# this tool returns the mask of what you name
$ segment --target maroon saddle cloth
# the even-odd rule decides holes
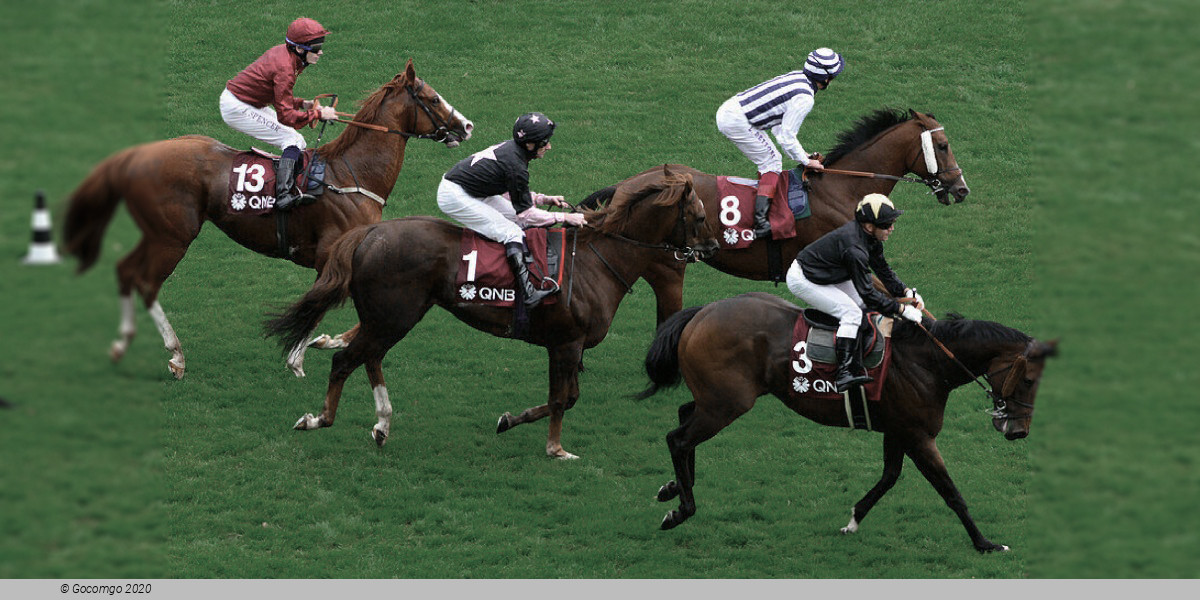
[[[458,303],[512,307],[515,300],[515,276],[506,258],[504,246],[464,228],[461,240],[460,258],[455,283],[455,291]],[[533,256],[533,261],[529,268],[532,280],[538,289],[552,289],[554,284],[542,278],[551,279],[561,287],[564,276],[563,262],[561,258],[565,253],[566,236],[563,229],[532,228],[525,230],[526,244]],[[542,300],[542,304],[552,304],[558,301],[559,294],[553,294]]]
[[[754,241],[753,229],[755,201],[757,196],[757,181],[735,177],[717,176],[717,185],[720,198],[718,217],[721,229],[720,244],[721,249],[735,249],[744,248]],[[768,210],[768,219],[771,225],[773,239],[788,239],[796,236],[795,223],[796,216],[789,209],[787,199],[790,177],[795,176],[791,171],[781,173]]]
[[[804,310],[796,322],[793,330],[791,356],[791,395],[798,398],[828,400],[843,403],[846,408],[848,425],[858,429],[874,429],[872,425],[891,358],[890,339],[892,320],[874,312],[868,314],[872,332],[862,349],[864,366],[874,380],[864,386],[853,386],[844,393],[837,393],[834,374],[836,370],[835,336],[838,322],[833,317],[810,308]]]
[[[226,214],[256,216],[271,213],[275,203],[275,178],[276,172],[275,163],[280,157],[256,148],[236,154],[232,162],[225,206]],[[309,182],[310,175],[304,165],[312,167],[319,164],[323,173],[324,160],[314,160],[313,150],[304,150],[303,165],[297,165],[296,184],[302,186]],[[317,194],[313,185],[308,185],[309,193]]]

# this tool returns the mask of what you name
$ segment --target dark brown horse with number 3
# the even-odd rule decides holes
[[[826,172],[809,173],[811,217],[795,220],[796,237],[778,241],[783,273],[801,249],[850,220],[859,201],[869,193],[889,194],[899,180],[928,185],[941,203],[961,202],[970,192],[952,151],[944,128],[932,115],[911,111],[880,109],[859,119],[851,129],[840,134],[838,144],[825,158]],[[722,272],[754,280],[767,280],[770,276],[768,268],[768,241],[755,239],[747,248],[723,249],[705,262]],[[651,269],[644,277],[656,294],[658,323],[682,308],[682,294],[685,265],[664,265]],[[673,172],[692,174],[696,184],[696,192],[704,203],[710,220],[726,226],[716,177],[683,165],[670,165]],[[596,192],[580,203],[581,207],[594,207],[604,202],[623,186],[640,187],[660,177],[661,168],[654,168]],[[735,215],[731,222],[736,223],[741,215]]]
[[[323,410],[319,416],[305,415],[294,425],[297,430],[332,426],[346,378],[364,363],[376,405],[378,421],[370,433],[377,444],[383,445],[389,434],[392,410],[382,372],[382,358],[436,305],[478,330],[500,337],[512,337],[513,308],[462,303],[456,292],[456,275],[462,259],[460,227],[432,217],[410,217],[362,227],[348,232],[332,248],[326,268],[305,296],[265,324],[268,335],[279,338],[285,350],[303,342],[328,310],[353,297],[361,328],[344,349],[334,354]],[[556,303],[539,305],[530,311],[527,342],[547,348],[549,360],[549,401],[514,416],[506,413],[499,418],[497,432],[550,416],[546,454],[559,458],[576,458],[561,446],[562,415],[579,399],[578,367],[583,350],[603,341],[618,307],[632,283],[652,265],[707,257],[717,249],[715,228],[706,225],[704,207],[693,192],[691,178],[667,173],[654,184],[618,195],[601,212],[587,211],[588,224],[571,246],[579,249],[565,260],[568,268]]]
[[[157,299],[161,287],[179,263],[207,219],[235,241],[251,250],[321,271],[331,244],[350,228],[381,221],[383,204],[399,177],[408,137],[429,138],[453,148],[470,136],[474,125],[415,74],[411,59],[404,70],[366,99],[353,120],[366,126],[351,126],[335,139],[316,150],[328,162],[324,181],[335,188],[367,190],[338,194],[328,190],[315,204],[292,211],[287,227],[291,248],[287,256],[282,255],[276,237],[276,220],[259,216],[232,216],[226,208],[232,162],[239,151],[209,137],[192,135],[140,145],[118,152],[100,163],[72,194],[65,224],[65,250],[79,259],[78,272],[86,272],[98,259],[104,232],[122,198],[143,236],[137,246],[116,265],[121,305],[120,338],[113,342],[109,355],[114,362],[121,360],[135,334],[133,291],[138,291],[172,356],[167,365],[176,378],[182,378],[186,369],[181,344]],[[294,352],[290,362],[299,376],[302,355]]]
[[[942,428],[945,406],[952,390],[982,377],[991,388],[993,426],[1009,440],[1025,438],[1030,429],[1036,395],[1047,357],[1057,352],[1057,341],[1040,342],[1017,330],[992,322],[954,318],[940,321],[925,319],[922,325],[897,319],[892,330],[892,359],[876,414],[871,415],[872,429],[883,432],[884,468],[882,478],[853,508],[850,522],[841,532],[853,534],[872,507],[897,481],[907,455],[963,523],[976,550],[983,552],[1009,549],[982,536],[949,474],[934,440]],[[660,526],[671,529],[695,514],[695,448],[750,410],[761,395],[772,394],[795,412],[820,424],[841,427],[851,426],[841,400],[805,399],[792,395],[791,332],[802,309],[772,295],[751,293],[678,312],[661,326],[644,362],[652,384],[637,397],[646,398],[666,387],[676,386],[682,377],[695,399],[678,408],[679,427],[666,435],[676,477],[658,491],[659,502],[680,497],[679,509],[668,512]]]

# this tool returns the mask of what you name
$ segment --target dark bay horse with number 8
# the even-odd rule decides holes
[[[944,410],[951,390],[968,383],[981,376],[993,390],[993,426],[1011,441],[1028,436],[1037,391],[1047,357],[1057,353],[1057,341],[1040,342],[1019,331],[993,322],[957,318],[939,321],[925,319],[922,326],[899,319],[893,325],[891,365],[871,427],[883,433],[884,467],[882,478],[853,508],[851,521],[841,532],[853,534],[872,507],[897,481],[907,455],[963,523],[977,551],[1007,551],[1009,547],[986,540],[969,514],[967,506],[948,473],[935,441],[942,427]],[[770,294],[751,293],[678,312],[661,325],[644,362],[652,384],[637,397],[644,398],[684,380],[694,399],[679,408],[679,427],[666,435],[676,477],[659,490],[658,501],[680,498],[679,509],[668,512],[660,527],[670,530],[695,514],[695,448],[751,409],[760,395],[771,393],[797,413],[823,425],[849,427],[846,409],[840,400],[801,399],[792,396],[791,334],[802,309]],[[942,343],[959,363],[930,339],[930,334]]]
[[[783,273],[802,248],[852,219],[856,205],[866,194],[874,193],[889,194],[899,180],[919,182],[929,186],[943,205],[962,201],[970,193],[943,127],[932,115],[911,111],[880,109],[858,120],[851,129],[839,135],[839,143],[823,160],[830,172],[809,174],[811,217],[795,220],[796,237],[779,241]],[[743,249],[723,249],[705,262],[722,272],[754,280],[768,280],[767,240],[756,240]],[[656,295],[658,323],[682,308],[682,294],[685,265],[657,265],[644,277]],[[671,165],[672,171],[691,174],[696,183],[696,192],[704,203],[710,220],[722,225],[721,195],[718,190],[716,177],[683,165]],[[623,186],[639,187],[654,182],[661,169],[655,168],[598,191],[580,203],[582,207],[593,207],[604,202]],[[870,178],[843,174],[838,170],[878,175]],[[915,174],[919,179],[904,178],[910,173]]]
[[[240,151],[205,136],[185,136],[127,148],[102,161],[74,192],[70,200],[65,225],[65,250],[79,259],[79,273],[91,268],[99,257],[104,232],[122,198],[143,236],[135,248],[116,265],[121,303],[120,339],[113,343],[109,355],[115,363],[122,358],[135,335],[133,291],[139,292],[172,356],[167,365],[176,378],[182,378],[186,367],[181,345],[157,299],[161,287],[179,263],[207,219],[235,241],[253,251],[322,271],[329,248],[342,233],[356,226],[377,222],[382,218],[383,204],[358,193],[338,194],[328,191],[315,204],[292,211],[289,217],[290,256],[281,256],[276,239],[276,220],[252,216],[233,217],[225,208],[232,161]],[[404,70],[366,99],[353,120],[393,131],[351,127],[316,151],[328,162],[324,181],[339,188],[362,188],[385,200],[398,180],[408,137],[429,138],[453,148],[470,137],[474,125],[415,74],[411,59]]]
[[[433,217],[409,217],[358,228],[344,235],[332,248],[326,268],[305,296],[266,324],[266,334],[279,338],[285,349],[303,342],[328,310],[353,297],[361,328],[344,349],[334,354],[323,411],[319,416],[305,415],[296,424],[295,429],[316,429],[333,425],[345,380],[364,363],[376,404],[378,421],[370,433],[377,444],[383,446],[389,434],[392,411],[381,367],[383,358],[436,304],[472,327],[499,337],[512,337],[513,308],[459,302],[455,277],[462,259],[460,227]],[[530,311],[528,343],[546,347],[549,357],[549,401],[515,416],[505,413],[498,422],[497,432],[550,416],[547,455],[559,458],[576,458],[561,445],[562,416],[579,398],[578,367],[583,350],[603,341],[617,309],[631,285],[653,263],[701,259],[717,249],[716,231],[705,223],[705,210],[692,190],[691,177],[668,174],[653,185],[617,195],[601,212],[586,211],[588,225],[578,233],[575,256],[566,258],[567,272],[556,303],[539,305]]]

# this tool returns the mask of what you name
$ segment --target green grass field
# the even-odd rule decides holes
[[[770,398],[698,450],[697,517],[670,533],[656,529],[667,505],[652,496],[673,475],[663,438],[688,394],[682,390],[637,403],[626,396],[644,387],[641,363],[654,326],[653,298],[644,282],[623,302],[606,341],[587,353],[579,403],[565,417],[564,446],[583,458],[565,463],[544,458],[544,421],[495,435],[496,416],[545,402],[545,352],[475,331],[436,310],[383,362],[396,413],[388,445],[378,450],[368,437],[375,409],[362,371],[350,378],[336,427],[309,433],[290,430],[295,419],[322,404],[330,353],[309,352],[306,379],[293,378],[273,345],[258,335],[263,312],[304,293],[314,273],[249,252],[208,226],[164,288],[160,299],[183,343],[189,374],[174,382],[151,318],[139,310],[139,337],[119,366],[105,357],[119,320],[113,265],[139,238],[131,219],[119,211],[96,269],[75,278],[73,260],[56,267],[23,267],[33,193],[45,189],[60,227],[65,199],[98,160],[131,144],[187,134],[207,134],[237,147],[265,146],[226,127],[215,106],[224,82],[276,41],[299,9],[291,3],[159,2],[146,7],[66,0],[35,8],[5,6],[0,35],[20,50],[0,66],[14,110],[0,155],[0,287],[5,325],[0,332],[0,395],[12,402],[0,434],[0,577],[306,578],[878,578],[1197,577],[1197,528],[1178,527],[1196,491],[1194,373],[1151,360],[1170,327],[1136,328],[1128,338],[1151,382],[1134,375],[1114,385],[1113,338],[1096,331],[1139,312],[1169,312],[1161,294],[1143,304],[1132,299],[1195,271],[1195,236],[1186,228],[1170,240],[1183,250],[1165,266],[1137,234],[1153,235],[1159,219],[1140,209],[1144,189],[1113,194],[1103,186],[1121,154],[1060,94],[1088,95],[1087,116],[1175,139],[1183,130],[1119,112],[1090,84],[1073,87],[1030,71],[1066,77],[1076,67],[1100,71],[1099,57],[1074,58],[1064,34],[1102,40],[1108,20],[1133,6],[1084,3],[1081,12],[1044,11],[1070,27],[1055,29],[1020,3],[830,2],[785,8],[768,2],[409,2],[367,7],[335,0],[305,11],[333,30],[322,62],[301,75],[297,95],[337,92],[348,109],[413,60],[418,73],[477,124],[476,136],[457,150],[414,140],[384,216],[437,215],[437,178],[457,160],[505,138],[516,115],[538,109],[560,122],[549,157],[532,165],[533,188],[573,200],[655,164],[677,162],[715,173],[750,176],[754,169],[714,127],[714,110],[728,95],[798,66],[809,49],[828,45],[846,54],[848,71],[820,96],[800,135],[806,149],[825,151],[856,118],[884,105],[934,112],[945,128],[973,192],[965,203],[945,208],[916,186],[898,187],[892,197],[907,213],[888,246],[891,264],[935,309],[999,321],[1045,339],[1063,335],[1063,356],[1049,367],[1030,439],[1008,443],[991,429],[978,389],[953,394],[939,446],[984,535],[1015,548],[1005,555],[976,555],[955,516],[911,465],[854,537],[837,532],[882,469],[879,435],[816,426]],[[703,265],[689,269],[684,304],[693,305],[756,289],[791,298],[786,288],[731,278]],[[1195,214],[1187,199],[1157,185],[1175,221]],[[322,330],[342,331],[356,320],[350,307],[331,313]],[[1077,221],[1077,206],[1094,197],[1113,210]],[[1155,110],[1181,119],[1165,93],[1150,99]],[[1048,40],[1050,52],[1030,59],[1033,36]]]

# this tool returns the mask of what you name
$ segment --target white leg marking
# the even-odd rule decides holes
[[[114,362],[118,361],[123,357],[136,333],[135,309],[134,300],[131,294],[120,297],[121,311],[121,318],[119,326],[119,334],[121,338],[114,341],[110,349],[110,357]]]
[[[289,352],[287,360],[287,365],[293,372],[296,377],[301,378],[306,376],[303,366],[304,362],[304,355],[307,348],[307,343],[301,342]]]
[[[181,343],[166,317],[161,305],[157,301],[150,307],[149,311],[163,339],[165,348],[173,354],[168,363],[168,367],[176,379],[183,379],[185,368],[185,360],[181,348]]]
[[[850,521],[846,527],[843,527],[840,531],[844,534],[848,534],[857,532],[859,525],[854,515],[853,508],[852,511],[852,516]]]
[[[378,419],[377,424],[373,427],[372,436],[379,445],[383,445],[390,432],[390,421],[392,414],[392,407],[389,398],[387,389],[385,385],[378,385],[373,388],[373,393],[376,405],[376,412]]]

